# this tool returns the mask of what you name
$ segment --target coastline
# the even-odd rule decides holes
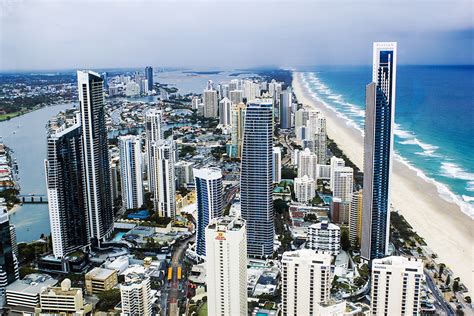
[[[455,275],[459,276],[468,289],[469,293],[473,293],[474,277],[474,258],[473,254],[474,236],[474,221],[467,215],[462,212],[459,206],[441,198],[435,185],[424,180],[411,168],[398,159],[394,159],[393,167],[391,196],[393,205],[438,256],[437,262],[444,263],[452,270]],[[298,101],[308,107],[316,108],[326,116],[328,137],[334,140],[350,160],[356,164],[362,171],[363,167],[363,138],[362,134],[323,103],[313,98],[304,86],[298,73],[294,71],[292,86]]]

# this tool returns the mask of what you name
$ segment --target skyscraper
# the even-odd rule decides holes
[[[294,187],[295,197],[297,201],[303,203],[307,203],[312,201],[316,194],[316,183],[314,179],[310,178],[306,175],[302,176],[304,177],[299,178],[299,177],[295,178],[293,183]]]
[[[242,102],[243,102],[243,91],[241,90],[234,90],[229,92],[230,97],[229,97],[231,101],[234,106]]]
[[[142,172],[143,168],[142,163],[141,140],[139,136],[131,135],[119,137],[121,186],[122,205],[127,209],[131,209],[140,208],[143,204],[143,185]]]
[[[175,148],[173,141],[169,140],[160,140],[151,143],[151,150],[153,151],[152,162],[152,177],[157,181],[153,191],[154,199],[155,211],[157,211],[161,217],[171,217],[174,221],[176,214],[176,198],[175,175],[175,168],[174,166],[175,156],[174,152]]]
[[[345,162],[342,158],[338,158],[334,156],[330,158],[330,187],[331,191],[334,191],[334,182],[335,176],[334,174],[336,169],[345,166]]]
[[[147,85],[148,91],[152,91],[153,89],[154,82],[153,79],[153,69],[151,66],[147,66],[145,69],[145,77],[147,81]]]
[[[218,99],[217,92],[216,90],[212,90],[206,89],[203,93],[204,115],[204,117],[209,118],[217,118],[218,116]]]
[[[388,313],[391,315],[419,315],[421,306],[421,296],[422,282],[424,278],[423,263],[420,259],[393,256],[385,258],[373,260],[372,265],[371,290],[371,310],[373,315],[383,315]]]
[[[285,252],[282,257],[282,307],[283,315],[318,315],[318,304],[327,302],[330,297],[330,292],[332,279],[331,270],[331,262],[332,258],[330,254],[316,253],[315,251],[307,249],[301,249],[301,250]]]
[[[397,45],[393,42],[384,43],[378,42],[373,45],[373,75],[372,82],[366,86],[366,114],[364,148],[364,176],[361,256],[367,260],[384,257],[387,252],[389,238],[390,204],[390,190],[393,148],[393,137],[395,105],[396,71],[396,57]]]
[[[208,315],[247,315],[247,258],[246,235],[246,228],[245,221],[240,218],[228,217],[221,217],[212,220],[206,229],[206,279],[208,298]]]
[[[140,273],[131,273],[125,276],[125,282],[120,285],[121,302],[122,308],[122,313],[126,315],[139,315],[148,316],[152,315],[152,300],[153,298],[151,293],[150,278],[144,274]]]
[[[346,203],[350,203],[352,198],[353,190],[353,169],[350,167],[336,167],[334,171],[334,179],[333,181],[334,185],[333,194],[333,198],[341,199],[341,202]]]
[[[226,97],[224,97],[219,103],[219,122],[222,126],[226,127],[231,125],[231,101]]]
[[[245,123],[246,106],[243,102],[233,106],[231,112],[232,118],[231,127],[231,143],[228,149],[228,153],[231,158],[241,158],[242,151],[242,147]]]
[[[17,259],[14,253],[12,245],[12,240],[10,232],[10,228],[9,217],[7,211],[4,207],[0,207],[0,274],[0,296],[3,296],[5,292],[5,287],[15,281],[19,278],[18,264]]]
[[[288,89],[284,91],[280,94],[279,111],[279,118],[280,128],[285,129],[290,129],[292,125],[291,123],[292,105],[292,93],[291,88],[286,88]]]
[[[273,135],[273,105],[271,101],[265,100],[257,100],[248,105],[246,113],[244,137],[242,153],[241,174],[241,213],[247,224],[247,245],[248,255],[258,257],[270,257],[273,253],[274,222],[273,203],[272,169]]]
[[[51,232],[53,252],[54,256],[59,259],[65,256],[76,249],[85,248],[90,245],[90,231],[88,214],[85,201],[84,188],[84,172],[82,144],[82,130],[80,122],[68,126],[65,122],[58,126],[51,126],[48,131],[47,144],[47,158],[45,161],[45,171]]]
[[[350,239],[352,246],[356,247],[360,247],[361,242],[362,228],[362,190],[353,193],[349,218],[349,233]]]
[[[277,183],[277,184],[281,182],[281,175],[282,161],[281,147],[273,147],[273,175],[272,180],[273,178],[273,183]]]
[[[304,149],[306,150],[299,152],[298,157],[298,171],[297,175],[301,178],[305,176],[305,175],[314,180],[315,181],[317,181],[317,156],[313,153],[307,148]]]
[[[164,139],[164,134],[162,124],[162,111],[154,108],[148,109],[145,114],[145,148],[147,156],[147,176],[149,191],[153,193],[156,191],[156,173],[155,171],[157,167],[155,164],[155,151],[153,150],[152,143]]]
[[[91,71],[77,71],[82,135],[82,145],[83,153],[85,202],[88,213],[89,223],[89,229],[93,242],[99,244],[112,234],[113,226],[113,210],[111,192],[109,158],[108,143],[105,119],[103,80],[98,74]]]
[[[193,173],[195,178],[197,205],[196,252],[202,256],[206,256],[206,243],[205,230],[211,219],[221,216],[223,211],[223,197],[222,174],[220,168],[203,168],[201,169],[193,169]]]

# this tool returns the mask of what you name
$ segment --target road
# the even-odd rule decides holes
[[[434,281],[429,273],[425,270],[426,283],[431,291],[436,300],[435,305],[437,311],[442,310],[445,314],[446,315],[455,315],[455,313],[452,309],[449,303],[445,302],[445,301],[442,294],[439,290]]]

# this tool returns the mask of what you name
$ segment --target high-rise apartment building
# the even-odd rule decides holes
[[[176,215],[176,198],[175,175],[175,143],[171,140],[159,140],[151,143],[152,158],[150,170],[151,168],[152,177],[156,182],[152,192],[154,197],[154,205],[155,211],[157,211],[160,217],[168,217],[174,220]]]
[[[147,90],[152,92],[154,83],[153,74],[153,69],[151,66],[147,66],[145,69],[145,77],[147,81]]]
[[[103,87],[103,80],[97,73],[90,71],[77,71],[80,112],[80,118],[82,130],[82,135],[84,194],[85,203],[88,214],[89,224],[89,231],[93,242],[99,245],[109,237],[113,230],[113,223],[114,219],[111,192],[109,157],[108,144],[105,116],[105,107]]]
[[[241,158],[242,150],[242,146],[244,135],[245,117],[247,106],[243,103],[239,103],[232,107],[231,114],[231,143],[228,148],[228,155],[232,158]]]
[[[340,240],[341,236],[340,227],[334,224],[330,223],[326,220],[319,223],[314,224],[308,227],[308,240],[307,247],[316,251],[321,252],[328,253],[332,255],[338,255],[341,249]]]
[[[204,117],[209,118],[217,118],[218,116],[218,95],[216,90],[210,90],[206,89],[203,93],[204,115]]]
[[[282,309],[283,315],[318,315],[318,305],[327,302],[330,297],[330,292],[332,279],[331,268],[331,261],[332,259],[330,254],[317,253],[309,249],[303,249],[295,251],[285,252],[282,257]]]
[[[129,315],[139,315],[148,316],[152,315],[152,299],[150,283],[150,278],[144,274],[138,273],[130,273],[125,276],[125,282],[120,285],[120,289],[122,310],[122,314]]]
[[[187,187],[190,183],[194,182],[193,169],[193,163],[188,161],[180,160],[182,161],[178,161],[175,165],[176,187],[177,188]]]
[[[280,94],[279,111],[279,118],[280,128],[285,129],[290,129],[292,125],[292,92],[291,88],[288,88],[288,89],[284,91]]]
[[[206,279],[208,298],[208,311],[209,315],[247,315],[247,265],[246,228],[245,221],[237,217],[220,217],[212,220],[206,229]]]
[[[298,157],[297,175],[301,178],[305,176],[305,175],[309,178],[313,179],[315,182],[317,179],[317,156],[313,153],[307,148],[305,148],[305,150],[299,152]]]
[[[316,183],[314,179],[310,178],[306,175],[302,176],[304,177],[299,178],[299,177],[294,179],[294,188],[295,196],[297,201],[303,203],[307,203],[312,201],[316,194]]]
[[[390,188],[393,153],[393,148],[395,105],[396,75],[397,45],[393,42],[376,42],[373,47],[373,75],[372,82],[366,86],[366,106],[364,148],[364,170],[362,232],[361,257],[367,260],[384,257],[387,253],[389,237],[390,205]]]
[[[333,198],[337,198],[341,200],[341,202],[346,203],[350,203],[352,198],[353,190],[353,169],[350,167],[336,167],[333,173],[334,177],[333,182]]]
[[[360,247],[361,243],[362,229],[362,195],[363,197],[362,189],[353,193],[349,218],[349,233],[350,239],[352,246],[356,247]]]
[[[273,147],[273,175],[272,180],[273,178],[273,183],[277,184],[281,182],[281,176],[282,160],[281,147]]]
[[[9,217],[6,209],[0,209],[0,246],[1,244],[0,253],[0,296],[3,296],[5,293],[5,287],[15,281],[19,278],[18,262],[13,250],[12,244],[12,240],[10,232],[10,228]]]
[[[392,256],[379,259],[373,259],[372,264],[371,291],[371,311],[373,315],[419,315],[421,307],[421,297],[422,281],[424,280],[423,263],[420,259]]]
[[[206,228],[212,218],[221,216],[223,211],[223,197],[222,174],[221,170],[218,168],[204,168],[200,169],[194,169],[193,172],[195,179],[197,205],[196,251],[199,256],[206,256],[206,240],[205,236]]]
[[[334,193],[334,180],[335,176],[334,174],[336,169],[341,167],[345,167],[345,162],[342,158],[338,158],[334,156],[330,158],[330,188]]]
[[[143,179],[142,175],[143,173],[141,145],[141,140],[140,136],[130,135],[119,137],[120,162],[121,178],[121,187],[122,205],[127,209],[134,209],[142,207],[144,199],[143,184]]]
[[[232,120],[231,113],[232,102],[226,97],[224,97],[219,103],[219,122],[222,126],[226,127],[231,125],[231,118]]]
[[[152,146],[153,143],[164,139],[164,133],[162,123],[162,111],[157,109],[152,108],[145,112],[145,146],[147,161],[147,178],[149,190],[150,192],[155,193],[156,189],[156,173],[155,171],[157,167],[155,164],[155,152]]]
[[[240,104],[239,103],[243,102],[243,91],[241,90],[231,90],[229,93],[229,98],[233,106]]]
[[[247,221],[247,245],[248,255],[259,257],[270,257],[273,253],[274,222],[273,201],[272,156],[273,150],[273,102],[266,100],[259,100],[248,104],[246,113],[244,139],[242,152],[241,175],[241,211],[242,217]]]

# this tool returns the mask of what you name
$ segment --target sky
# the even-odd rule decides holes
[[[410,0],[392,1],[306,0],[280,1],[276,0],[164,1],[119,1],[0,0],[0,71],[53,69],[141,67],[147,65],[166,67],[190,67],[198,69],[229,69],[264,66],[298,67],[312,65],[370,64],[372,56],[372,41],[398,41],[398,64],[473,64],[474,20],[474,0]]]

